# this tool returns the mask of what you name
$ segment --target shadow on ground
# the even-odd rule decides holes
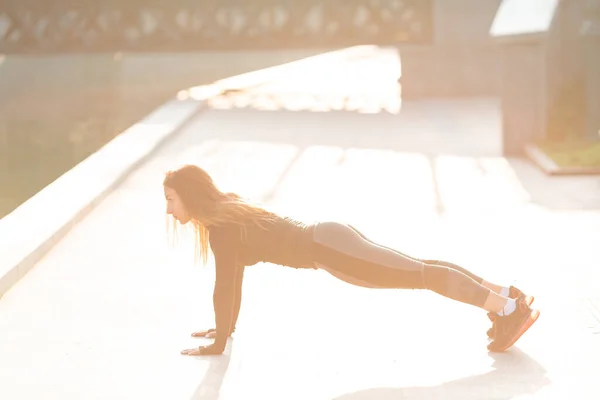
[[[208,369],[204,374],[203,379],[190,399],[191,400],[218,400],[220,397],[220,393],[224,378],[230,363],[230,351],[218,357],[208,357],[209,363]]]
[[[510,352],[493,356],[495,360],[493,364],[493,370],[486,374],[471,376],[448,382],[435,386],[413,387],[403,387],[373,388],[342,395],[331,400],[358,400],[377,399],[382,400],[401,399],[435,399],[439,398],[450,399],[485,399],[506,400],[525,395],[532,395],[550,383],[544,368],[529,356],[516,348],[512,348]],[[518,376],[518,380],[513,379]]]
[[[515,347],[508,352],[500,354],[489,353],[494,360],[491,366],[492,370],[485,374],[470,376],[433,386],[413,387],[386,387],[372,388],[345,394],[332,398],[332,400],[366,400],[377,399],[381,400],[404,399],[432,399],[436,398],[455,399],[475,399],[486,398],[498,400],[506,400],[525,395],[532,395],[551,383],[550,379],[546,376],[546,370],[537,362],[527,354]],[[218,400],[225,375],[230,362],[229,353],[219,357],[207,357],[209,364],[208,369],[190,400]]]

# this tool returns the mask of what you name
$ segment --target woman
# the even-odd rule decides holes
[[[210,331],[192,334],[198,336],[214,334],[213,344],[183,351],[186,355],[218,355],[225,350],[227,340],[235,328],[240,306],[244,268],[260,262],[266,262],[296,268],[325,270],[335,277],[352,284],[372,288],[427,289],[449,298],[487,310],[494,324],[488,332],[491,342],[487,345],[490,351],[501,352],[511,347],[537,319],[540,313],[530,308],[533,298],[525,295],[515,287],[505,288],[488,282],[453,264],[435,261],[416,259],[369,241],[353,227],[335,222],[325,222],[309,225],[278,215],[247,203],[235,194],[221,192],[206,171],[194,165],[187,165],[167,173],[163,183],[168,212],[181,224],[193,223],[196,233],[199,253],[206,264],[209,245],[215,258],[216,276],[213,297],[216,327]]]

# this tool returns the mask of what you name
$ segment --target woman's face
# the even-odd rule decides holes
[[[191,219],[188,214],[180,198],[177,193],[174,189],[168,187],[164,187],[164,193],[167,204],[167,214],[171,215],[178,221],[183,225],[187,224]]]

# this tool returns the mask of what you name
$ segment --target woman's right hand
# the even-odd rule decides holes
[[[191,336],[197,338],[215,338],[216,336],[216,329],[212,328],[210,329],[202,331],[194,332],[193,332]]]

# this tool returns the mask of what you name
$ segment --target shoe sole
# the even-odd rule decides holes
[[[515,344],[520,338],[537,320],[539,318],[540,312],[539,310],[531,310],[530,314],[510,341],[503,347],[499,349],[488,349],[492,352],[503,352]]]

